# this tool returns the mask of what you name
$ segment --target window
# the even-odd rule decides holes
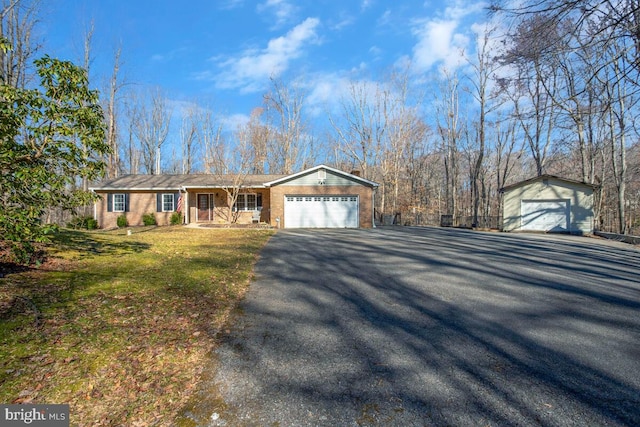
[[[113,212],[125,212],[126,202],[125,204],[126,197],[125,199],[125,194],[113,194],[113,199],[112,197],[113,205]]]
[[[234,211],[253,211],[257,210],[261,208],[261,198],[259,195],[252,193],[248,193],[244,194],[239,194],[237,198],[236,202],[234,206]]]
[[[174,211],[174,194],[162,194],[162,211],[165,212],[170,212]]]

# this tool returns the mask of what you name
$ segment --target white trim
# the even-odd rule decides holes
[[[97,192],[114,191],[152,191],[156,192],[169,191],[180,191],[183,187],[89,187],[89,191]]]
[[[213,221],[215,214],[215,193],[196,193],[196,222],[207,221]],[[209,218],[207,219],[202,219],[199,217],[200,209],[199,203],[200,201],[200,195],[208,195],[207,201],[208,205],[207,209]]]
[[[189,196],[189,192],[184,192],[183,203],[182,209],[184,220],[184,224],[189,224],[190,222],[190,210],[189,201],[190,203]]]
[[[177,201],[175,198],[175,193],[160,193],[161,195],[161,212],[175,212],[175,206],[176,208]],[[165,209],[165,196],[171,196],[171,209],[169,210]]]
[[[112,212],[121,213],[127,212],[126,211],[126,193],[113,193],[112,196],[112,204],[111,209],[112,207]],[[116,207],[116,196],[122,196],[122,210],[117,210]]]
[[[270,187],[296,178],[307,174],[311,173],[320,169],[325,169],[335,174],[343,176],[353,180],[358,181],[363,184],[376,188],[380,185],[374,182],[352,174],[321,164],[317,166],[301,171],[270,182],[264,183],[264,187]]]
[[[259,209],[258,204],[258,193],[238,193],[236,197],[236,201],[232,207],[232,212],[249,212],[254,211]],[[255,207],[251,208],[248,205],[248,196],[254,196]],[[240,197],[243,197],[244,201],[243,202],[245,209],[239,210],[237,208]]]

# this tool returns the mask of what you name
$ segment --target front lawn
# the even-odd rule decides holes
[[[137,228],[131,236],[123,232],[83,232],[64,230],[48,249],[50,256],[47,262],[38,268],[6,275],[0,282],[0,403],[69,403],[72,425],[86,426],[137,425],[175,425],[180,411],[195,391],[202,370],[215,343],[215,335],[224,323],[229,313],[246,291],[258,253],[273,233],[269,230],[245,229],[193,229],[181,227]]]

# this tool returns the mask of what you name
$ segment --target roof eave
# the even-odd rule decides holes
[[[515,183],[508,186],[502,187],[499,192],[503,193],[512,189],[538,181],[544,179],[553,179],[564,182],[569,183],[576,184],[588,187],[595,189],[599,188],[600,186],[596,184],[592,184],[570,179],[560,177],[553,175],[546,174],[538,176],[532,178]]]
[[[321,164],[287,176],[268,182],[264,184],[267,188],[290,180],[295,179],[300,176],[310,173],[319,169],[325,169],[339,175],[345,176],[375,188],[379,187],[379,184],[361,177],[339,170],[323,164]]]

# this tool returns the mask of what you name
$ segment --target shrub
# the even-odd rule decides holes
[[[90,230],[94,230],[98,228],[98,221],[91,217],[87,219],[87,229]]]
[[[153,213],[147,213],[149,214],[144,214],[142,217],[143,224],[146,226],[156,225],[157,223],[155,217]]]
[[[67,225],[68,228],[93,230],[98,228],[98,224],[96,220],[91,216],[75,216]]]
[[[170,224],[173,225],[181,225],[183,222],[182,212],[175,212],[171,215],[170,220]]]
[[[123,228],[127,226],[128,225],[128,221],[127,220],[126,215],[123,214],[117,217],[117,225],[119,228]]]

